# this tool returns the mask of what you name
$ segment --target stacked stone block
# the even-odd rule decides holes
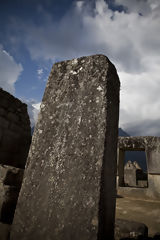
[[[2,164],[12,166],[19,168],[24,168],[30,144],[31,138],[30,120],[27,111],[27,105],[23,103],[19,100],[14,97],[7,92],[0,89],[0,164]]]
[[[23,103],[19,100],[14,97],[4,90],[0,89],[0,224],[1,240],[3,232],[3,238],[8,235],[7,231],[11,228],[5,224],[11,224],[13,220],[14,213],[22,181],[25,164],[28,153],[31,140],[31,133],[30,122],[29,117],[27,111],[27,105]]]
[[[143,136],[145,137],[139,136],[141,137],[119,137],[118,146],[118,179],[118,192],[120,195],[124,195],[139,198],[144,198],[144,196],[149,199],[160,199],[160,137],[148,136]],[[124,187],[124,155],[125,151],[145,151],[147,164],[148,184],[143,183],[143,177],[141,183],[143,187],[147,187],[143,189],[141,188],[130,188]]]
[[[13,219],[14,213],[16,206],[17,200],[21,185],[23,177],[23,174],[24,170],[22,169],[17,168],[5,165],[0,165],[0,220],[1,222],[11,224]]]

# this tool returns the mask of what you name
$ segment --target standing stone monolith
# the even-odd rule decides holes
[[[116,162],[119,108],[119,79],[114,65],[104,55],[95,55],[72,60],[60,62],[53,65],[46,88],[41,106],[41,109],[34,133],[26,167],[22,186],[17,206],[11,233],[11,240],[76,240],[94,240],[113,239],[114,231],[115,206],[116,188]]]

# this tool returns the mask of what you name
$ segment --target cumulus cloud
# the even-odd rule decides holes
[[[132,74],[121,72],[119,72],[119,75],[122,80],[121,99],[120,123],[122,128],[126,129],[130,134],[134,135],[133,127],[135,130],[135,135],[138,135],[137,130],[135,129],[139,129],[139,135],[154,135],[160,134],[160,131],[157,124],[153,124],[158,120],[159,122],[160,118],[159,110],[160,108],[160,94],[159,96],[160,88],[159,66],[155,64],[155,66],[152,66],[150,70],[140,74]],[[152,129],[150,123],[153,123]],[[141,127],[141,132],[140,130]],[[153,130],[154,127],[154,132]]]
[[[128,12],[133,12],[141,14],[146,16],[146,15],[150,14],[153,10],[156,11],[154,10],[158,11],[159,9],[159,0],[115,0],[116,4],[118,5],[122,5],[126,7],[125,10]]]
[[[32,104],[33,108],[34,108],[33,112],[34,120],[35,124],[37,122],[38,116],[40,109],[41,102],[37,103]]]
[[[31,127],[34,127],[37,121],[39,112],[40,110],[40,106],[41,102],[38,102],[38,104],[35,100],[31,99],[25,100],[27,99],[23,99],[21,100],[27,104],[28,113],[30,118]]]
[[[134,122],[128,123],[125,127],[126,131],[130,133],[131,136],[160,136],[160,120],[158,119],[152,119],[154,120],[148,119],[146,119],[142,121],[138,121],[138,120]]]
[[[133,122],[139,125],[134,124],[135,128],[143,124],[146,119],[150,123],[154,123],[156,119],[160,119],[159,111],[160,103],[160,68],[160,23],[160,0],[115,0],[115,5],[124,7],[124,11],[113,11],[104,0],[96,0],[94,5],[89,1],[76,1],[73,6],[59,22],[54,21],[51,14],[41,8],[41,15],[43,15],[44,21],[43,25],[38,26],[33,22],[25,22],[15,25],[24,30],[25,42],[27,47],[33,59],[44,59],[54,61],[58,59],[60,60],[98,53],[102,53],[108,56],[115,65],[119,74],[121,82],[120,125],[129,129],[129,126],[133,126]],[[146,127],[143,131],[143,136],[149,126],[147,123]],[[150,131],[150,134],[154,133],[156,131]]]
[[[12,56],[5,50],[4,50],[2,45],[0,43],[0,87],[9,92],[13,94],[14,94],[15,90],[15,84],[18,79],[18,78],[21,73],[23,69],[22,65],[17,63],[16,62]]]

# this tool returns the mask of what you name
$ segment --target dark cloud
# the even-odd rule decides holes
[[[148,119],[143,121],[131,123],[125,126],[126,131],[132,136],[160,136],[160,121],[159,119],[155,120],[152,120]]]

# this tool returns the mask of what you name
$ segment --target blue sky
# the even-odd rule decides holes
[[[30,115],[36,119],[37,111],[34,107],[38,108],[42,99],[47,79],[53,63],[59,61],[100,53],[107,55],[116,67],[121,81],[120,110],[120,126],[131,134],[138,135],[160,135],[160,116],[159,112],[160,106],[160,26],[160,0],[107,0],[44,0],[0,0],[0,70],[1,74],[0,79],[0,86],[22,100],[28,103],[29,107]]]

